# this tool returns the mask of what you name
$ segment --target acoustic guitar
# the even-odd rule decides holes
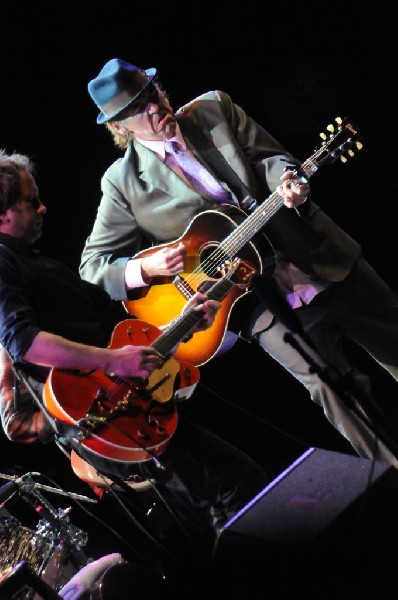
[[[237,301],[250,291],[250,275],[266,273],[271,275],[274,264],[274,253],[271,245],[261,230],[269,220],[284,204],[284,199],[275,191],[248,215],[241,209],[228,205],[222,205],[217,209],[205,211],[195,216],[181,237],[168,244],[163,244],[149,248],[135,255],[136,259],[151,255],[164,247],[176,247],[181,241],[184,245],[187,254],[185,271],[173,279],[165,277],[154,278],[150,286],[137,289],[133,298],[123,302],[124,308],[129,313],[158,325],[174,318],[181,310],[186,300],[219,277],[224,263],[239,258],[241,262],[237,275],[237,283],[226,297],[212,327],[195,335],[192,339],[177,349],[175,356],[178,360],[186,360],[197,366],[203,365],[211,359],[221,344],[226,333],[231,312]],[[347,156],[353,156],[352,145],[361,150],[360,134],[356,126],[344,119],[336,118],[336,126],[328,125],[329,136],[325,133],[320,134],[323,141],[302,165],[298,174],[310,178],[322,165],[333,162],[339,157],[343,163],[347,161]],[[259,243],[263,246],[260,253]]]

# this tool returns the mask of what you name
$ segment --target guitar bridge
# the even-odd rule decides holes
[[[185,299],[189,300],[195,293],[195,290],[180,276],[178,275],[174,278],[173,283],[177,289],[182,295]]]
[[[117,400],[110,400],[101,390],[98,394],[86,415],[78,421],[81,427],[83,422],[85,426],[91,431],[96,432],[120,416],[127,416],[134,417],[139,416],[143,412],[141,407],[132,403],[136,396],[132,394],[132,390],[128,390],[123,396]]]

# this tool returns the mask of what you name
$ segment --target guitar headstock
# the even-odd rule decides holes
[[[321,162],[328,160],[332,162],[338,158],[344,163],[348,162],[348,158],[352,158],[355,154],[355,150],[361,150],[363,146],[361,142],[362,136],[357,127],[345,118],[336,117],[335,124],[330,124],[326,127],[327,133],[322,132],[320,135],[323,141],[317,150],[318,156]]]

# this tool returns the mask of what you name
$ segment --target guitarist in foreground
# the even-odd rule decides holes
[[[365,348],[367,352],[397,380],[398,376],[398,299],[364,259],[359,244],[337,226],[310,198],[309,177],[326,157],[332,160],[353,143],[360,147],[357,128],[336,118],[343,140],[334,145],[328,143],[303,165],[223,91],[207,91],[175,111],[157,77],[157,68],[142,69],[119,58],[112,58],[89,83],[88,91],[99,111],[96,123],[105,125],[124,155],[107,169],[101,181],[102,196],[95,221],[82,254],[80,269],[82,278],[98,284],[141,319],[148,311],[151,322],[168,317],[196,290],[203,279],[214,277],[221,263],[241,255],[247,290],[261,275],[268,275],[269,256],[263,248],[266,238],[277,260],[267,284],[254,286],[255,294],[249,294],[252,309],[244,311],[239,327],[301,382],[309,391],[314,402],[321,405],[328,420],[346,437],[360,456],[382,460],[397,466],[397,449],[384,429],[388,422],[370,395],[370,379],[352,366],[341,345],[345,336]],[[200,365],[213,356],[219,347],[210,337],[214,331],[223,342],[227,340],[226,327],[236,295],[225,299],[212,327],[178,349],[176,357],[200,341],[200,348],[192,349],[192,361]],[[332,381],[310,371],[306,356],[286,341],[286,333],[298,323],[297,331],[305,330],[306,340],[300,340],[301,348],[323,368],[327,365]],[[260,236],[253,224],[264,224]],[[242,238],[248,243],[240,248]]]
[[[167,423],[176,421],[173,398],[162,398],[162,403],[153,399],[160,386],[154,384],[150,390],[142,384],[162,365],[164,357],[150,345],[127,343],[108,345],[115,328],[122,324],[126,314],[121,304],[113,302],[105,291],[93,284],[81,280],[79,275],[60,263],[35,251],[34,244],[41,235],[46,208],[41,201],[30,158],[19,154],[8,155],[3,149],[0,153],[0,339],[2,350],[0,391],[2,423],[8,438],[22,442],[47,441],[53,438],[51,426],[56,430],[63,420],[70,425],[72,416],[81,410],[80,403],[88,402],[82,391],[97,376],[114,388],[114,396],[105,397],[104,389],[98,388],[96,397],[91,400],[102,408],[101,418],[79,419],[70,433],[60,426],[62,436],[75,441],[73,448],[79,453],[79,442],[74,428],[83,433],[82,446],[86,440],[94,439],[98,442],[111,431],[119,435],[148,408],[151,420],[142,419],[141,427],[154,425],[157,435],[167,432]],[[120,468],[119,476],[139,475],[153,482],[181,527],[195,540],[191,549],[211,549],[219,528],[262,489],[268,480],[262,469],[246,455],[212,434],[190,422],[181,420],[169,433],[172,440],[155,448],[140,430],[124,436],[128,458],[119,460],[94,452],[89,458],[98,458],[105,473],[113,475],[112,469]],[[57,398],[60,417],[46,421],[38,413],[36,400],[41,401],[43,386],[50,377],[56,393],[57,374],[76,385],[59,387],[66,397]],[[199,323],[194,325],[192,332],[210,326],[220,303],[199,293],[189,304],[203,313]],[[10,370],[10,357],[19,375],[23,375],[24,393],[14,402],[10,388],[14,384]],[[141,453],[146,449],[149,455],[134,462],[132,446],[134,442]],[[121,401],[115,400],[118,388],[131,385]],[[128,536],[128,525],[124,514],[124,537]],[[166,532],[168,522],[161,522],[159,527]],[[115,403],[113,415],[109,405],[113,399]],[[115,447],[108,440],[105,449]],[[153,508],[153,494],[147,504]],[[32,393],[29,401],[25,389]],[[116,448],[123,452],[122,442]],[[162,417],[166,423],[163,432]]]

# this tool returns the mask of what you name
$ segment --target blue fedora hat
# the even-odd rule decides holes
[[[91,97],[99,109],[100,113],[97,118],[97,124],[103,124],[112,119],[132,102],[137,99],[146,88],[155,76],[157,71],[155,67],[145,70],[139,68],[118,58],[115,58],[108,61],[101,70],[97,77],[91,80],[88,85],[88,90]]]

